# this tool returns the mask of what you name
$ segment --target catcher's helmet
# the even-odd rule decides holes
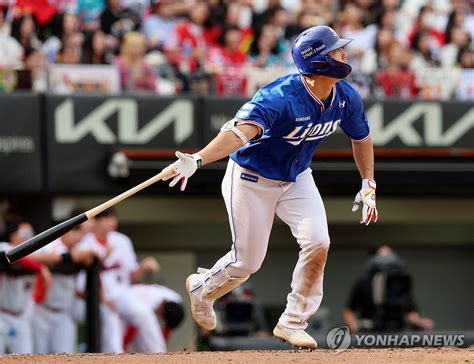
[[[336,60],[328,55],[328,53],[337,49],[345,46],[353,40],[340,38],[333,29],[327,26],[315,26],[304,31],[296,38],[292,48],[292,53],[293,59],[300,73],[304,75],[308,75],[312,74],[330,77],[340,79],[346,78],[351,73],[352,69],[350,65]]]

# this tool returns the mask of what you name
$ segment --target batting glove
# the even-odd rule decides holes
[[[372,180],[366,179],[362,179],[362,188],[357,194],[353,203],[352,212],[357,211],[362,205],[362,217],[360,221],[361,225],[362,224],[368,225],[372,219],[374,223],[377,221],[378,215],[376,204],[376,182]]]
[[[183,191],[185,190],[187,184],[187,180],[196,172],[197,168],[201,167],[202,163],[202,159],[199,154],[196,153],[192,155],[183,153],[178,151],[174,154],[179,159],[170,166],[177,172],[170,176],[162,179],[167,180],[174,177],[168,186],[173,187],[179,182],[177,181],[182,180],[180,190]]]

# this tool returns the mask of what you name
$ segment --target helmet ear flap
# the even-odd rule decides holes
[[[325,72],[329,69],[330,65],[329,62],[323,61],[313,61],[312,63],[316,72]]]

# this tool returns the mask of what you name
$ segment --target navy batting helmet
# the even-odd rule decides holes
[[[330,77],[340,79],[346,78],[351,73],[352,69],[350,65],[336,60],[328,55],[328,53],[345,46],[353,40],[340,38],[333,29],[327,26],[316,26],[303,31],[295,40],[292,50],[292,55],[295,63],[300,73],[304,75],[308,75],[312,74]]]

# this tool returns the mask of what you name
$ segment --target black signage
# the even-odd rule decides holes
[[[0,97],[0,168],[1,172],[0,185],[0,191],[4,193],[31,192],[37,192],[42,190],[43,186],[43,177],[44,169],[41,156],[41,142],[40,97],[29,94],[2,94]]]

